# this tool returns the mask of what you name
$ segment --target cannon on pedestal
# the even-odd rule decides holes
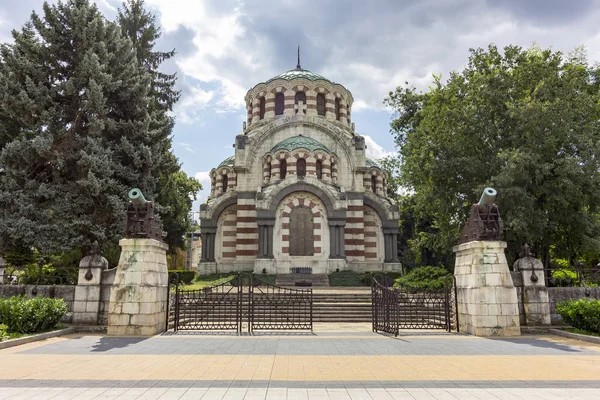
[[[503,229],[503,222],[500,215],[498,207],[494,202],[497,194],[495,189],[489,187],[484,189],[482,196],[477,204],[472,205],[470,217],[459,238],[459,244],[475,241],[485,241],[500,240]]]
[[[159,216],[154,214],[153,202],[145,199],[140,189],[136,188],[132,188],[128,193],[129,202],[128,202],[125,221],[125,238],[142,238],[155,239],[161,241],[163,236]]]

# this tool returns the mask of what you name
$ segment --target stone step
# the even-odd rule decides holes
[[[312,283],[312,287],[329,287],[329,280],[327,274],[277,274],[276,277],[276,285],[282,286],[297,287],[294,283],[299,282],[307,281]]]

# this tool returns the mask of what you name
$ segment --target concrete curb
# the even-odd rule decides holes
[[[64,335],[74,333],[74,329],[70,327],[64,329],[36,334],[29,336],[24,337],[0,342],[0,349],[4,349],[41,340]]]
[[[549,329],[549,333],[565,337],[579,340],[593,343],[598,344],[600,344],[600,337],[597,337],[579,334],[568,332],[562,330],[556,329]]]

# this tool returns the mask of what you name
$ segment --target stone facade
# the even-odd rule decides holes
[[[515,336],[520,335],[519,305],[516,288],[513,283],[504,252],[507,243],[499,241],[472,241],[455,247],[456,258],[455,271],[458,305],[458,317],[461,331],[478,336]]]
[[[200,207],[202,246],[202,255],[198,270],[200,274],[247,270],[274,273],[289,273],[290,268],[311,266],[314,273],[324,273],[336,270],[399,270],[397,243],[399,210],[396,204],[386,196],[387,177],[375,162],[366,158],[364,138],[355,132],[351,119],[352,95],[347,89],[307,70],[294,69],[257,85],[246,94],[248,117],[242,132],[235,137],[235,153],[211,171],[211,193],[206,203]],[[303,232],[304,237],[314,241],[311,245],[315,252],[289,254],[290,217],[296,208],[311,209],[310,232]]]
[[[110,296],[110,301],[108,313],[108,334],[125,336],[140,335],[144,336],[157,334],[165,330],[166,307],[168,291],[168,275],[166,257],[167,245],[154,239],[122,239],[120,242],[121,254]]]

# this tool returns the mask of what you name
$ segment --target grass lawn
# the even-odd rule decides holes
[[[182,286],[182,290],[196,290],[201,289],[206,287],[215,286],[225,283],[229,281],[238,275],[237,273],[221,273],[217,274],[212,274],[203,276],[199,276],[194,279],[191,284]],[[257,273],[256,277],[261,280],[267,283],[274,284],[275,282],[275,275],[258,275]]]
[[[600,333],[583,330],[575,328],[570,328],[568,329],[563,329],[566,331],[572,333],[590,336],[600,337]]]

